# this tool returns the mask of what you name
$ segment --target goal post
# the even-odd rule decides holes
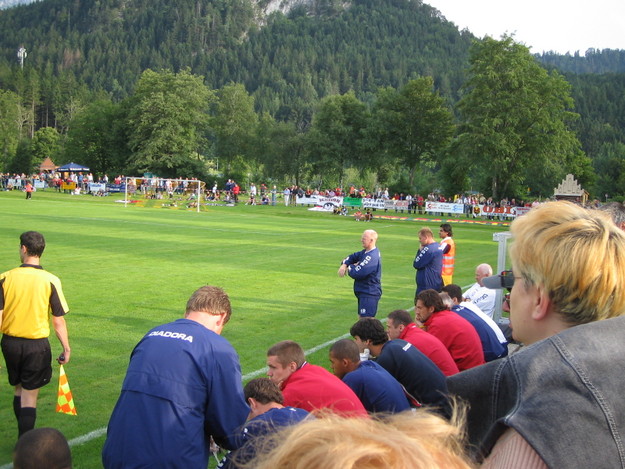
[[[126,207],[129,203],[129,195],[140,193],[146,197],[150,194],[162,198],[170,198],[177,195],[195,194],[195,199],[196,211],[200,213],[201,198],[205,187],[205,183],[197,179],[177,179],[154,177],[124,177],[124,204]]]

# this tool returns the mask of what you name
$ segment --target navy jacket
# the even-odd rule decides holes
[[[308,418],[315,419],[307,411],[299,408],[289,407],[275,408],[255,417],[249,421],[239,429],[237,437],[237,445],[239,449],[226,455],[218,465],[216,469],[232,469],[239,468],[241,464],[251,461],[256,455],[256,450],[255,439],[278,431],[287,426],[297,424]]]
[[[422,404],[428,406],[436,406],[446,415],[450,410],[447,394],[447,386],[445,376],[431,360],[410,343],[400,339],[395,339],[385,343],[380,354],[377,358],[377,363],[387,370],[395,379],[401,383],[408,392]]]
[[[343,381],[351,388],[361,401],[368,412],[385,412],[392,413],[401,412],[410,408],[408,400],[400,383],[381,366],[373,361],[362,361],[356,370],[348,373],[343,377]]]
[[[443,286],[442,277],[442,270],[443,254],[438,243],[434,242],[418,250],[412,266],[417,270],[416,275],[416,280],[417,286],[416,295],[422,291],[428,289],[433,289],[437,291],[441,290]]]
[[[180,318],[175,322],[156,327],[146,334],[133,350],[121,393],[110,419],[102,456],[104,468],[194,468],[207,467],[209,455],[209,438],[211,434],[217,443],[229,449],[236,449],[235,430],[246,421],[249,411],[243,393],[239,361],[236,353],[227,340],[194,321]]]
[[[348,275],[354,279],[354,292],[356,296],[363,295],[378,297],[382,296],[381,279],[381,258],[379,249],[377,247],[368,252],[364,250],[351,254],[343,263],[349,265]]]
[[[483,347],[485,361],[488,362],[507,356],[508,352],[507,343],[501,343],[493,330],[488,324],[473,311],[460,305],[457,305],[451,308],[456,313],[469,322],[474,328],[478,334]]]

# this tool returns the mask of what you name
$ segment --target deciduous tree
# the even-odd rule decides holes
[[[128,122],[129,126],[129,143],[132,151],[131,166],[136,172],[151,171],[164,177],[188,177],[190,169],[197,166],[197,159],[192,156],[202,148],[203,138],[207,128],[208,117],[207,110],[213,94],[204,84],[202,78],[185,70],[175,73],[168,70],[157,72],[146,70],[138,81],[135,93],[131,99]]]
[[[500,40],[488,38],[472,47],[470,59],[470,76],[465,86],[465,94],[458,104],[462,117],[461,131],[457,143],[456,150],[465,154],[475,167],[482,167],[482,173],[490,182],[490,192],[495,200],[503,196],[511,196],[522,187],[533,185],[533,176],[538,180],[547,178],[553,188],[571,167],[583,172],[574,174],[582,183],[590,168],[587,158],[582,154],[579,141],[567,125],[578,116],[573,111],[573,101],[570,95],[570,86],[557,71],[549,72],[540,66],[527,47],[515,42],[512,37],[505,36]],[[551,185],[543,180],[542,186]]]
[[[447,146],[454,132],[453,115],[443,99],[434,91],[432,78],[424,77],[410,81],[398,90],[387,88],[379,89],[374,109],[373,132],[378,138],[386,158],[408,171],[408,182],[413,189],[416,170],[425,163],[433,161],[439,152]]]
[[[363,157],[364,132],[368,125],[368,113],[364,104],[356,98],[352,91],[343,95],[333,95],[322,100],[314,117],[309,137],[311,157],[315,171],[326,178],[332,178],[333,182],[340,183],[345,169],[352,166],[358,166]]]
[[[254,110],[254,98],[247,92],[242,84],[229,84],[217,91],[217,96],[213,108],[210,124],[215,136],[215,156],[219,157],[224,163],[225,171],[229,172],[233,170],[232,166],[235,160],[239,159],[248,163],[252,160],[251,149],[258,122],[258,117]]]

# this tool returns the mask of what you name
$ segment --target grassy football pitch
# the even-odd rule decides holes
[[[337,278],[339,263],[346,255],[361,249],[360,236],[364,229],[376,229],[383,262],[383,294],[377,315],[382,320],[392,309],[411,309],[415,287],[415,272],[411,264],[418,246],[417,230],[430,225],[436,236],[440,222],[375,219],[372,223],[355,222],[353,218],[309,211],[305,207],[263,206],[210,207],[200,214],[192,210],[155,207],[124,206],[113,197],[73,196],[40,190],[28,201],[21,192],[0,192],[0,273],[19,265],[19,234],[30,229],[42,232],[48,243],[42,259],[43,267],[60,277],[71,310],[67,320],[73,355],[65,368],[78,413],[74,416],[55,413],[58,372],[56,364],[51,384],[41,389],[38,405],[37,427],[57,427],[71,442],[75,468],[101,468],[100,455],[108,419],[117,399],[132,348],[151,327],[182,317],[187,299],[202,284],[222,286],[232,299],[233,315],[223,334],[239,353],[244,378],[264,375],[266,349],[279,340],[297,340],[305,350],[313,350],[307,358],[313,363],[328,367],[328,344],[347,333],[357,317],[351,278]],[[457,246],[455,282],[464,287],[472,283],[475,266],[484,261],[496,267],[497,247],[492,234],[509,228],[459,223],[452,226]],[[8,384],[4,362],[0,359],[0,467],[10,467],[11,453],[17,437],[17,427],[12,409],[12,388]],[[61,350],[53,331],[50,339],[55,357]]]

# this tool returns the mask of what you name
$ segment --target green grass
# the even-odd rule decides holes
[[[67,317],[73,360],[65,367],[78,412],[76,417],[55,413],[58,370],[56,366],[52,383],[40,391],[37,426],[55,426],[71,440],[105,427],[119,392],[132,348],[149,328],[182,317],[186,300],[195,289],[204,284],[220,285],[229,293],[234,313],[223,334],[238,351],[244,375],[264,367],[266,349],[278,340],[293,339],[308,349],[347,333],[357,318],[351,279],[337,277],[338,264],[347,254],[361,249],[359,240],[363,228],[378,230],[383,262],[383,293],[378,316],[382,318],[393,309],[411,307],[415,288],[412,261],[418,246],[417,230],[423,226],[437,227],[440,222],[377,220],[367,224],[327,213],[311,212],[302,207],[264,206],[211,207],[200,213],[191,210],[125,206],[112,197],[71,196],[48,191],[35,193],[32,200],[25,200],[22,192],[0,192],[0,273],[19,265],[19,233],[36,229],[46,235],[47,247],[41,261],[45,268],[60,277],[71,311]],[[457,246],[455,282],[463,286],[472,283],[475,266],[484,261],[496,266],[497,246],[491,234],[508,228],[457,223],[453,229]],[[0,375],[0,466],[10,462],[17,431],[12,409],[12,392],[3,365]],[[73,447],[74,468],[98,468],[104,435]],[[327,347],[307,357],[312,363],[328,366]],[[51,339],[54,355],[61,351],[53,333]]]

